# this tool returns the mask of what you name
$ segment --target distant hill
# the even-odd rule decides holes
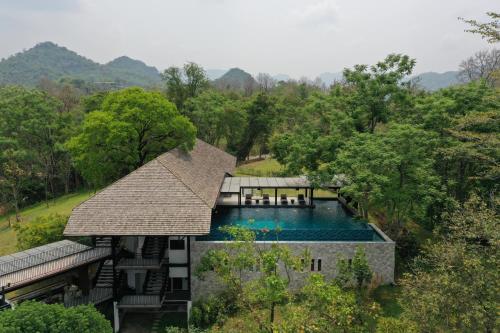
[[[219,78],[229,71],[226,69],[207,69],[206,72],[208,78],[213,81]]]
[[[285,74],[277,74],[272,77],[277,81],[285,81],[285,82],[291,79],[291,77],[289,75]]]
[[[325,73],[321,73],[318,77],[324,82],[326,86],[329,86],[335,82],[340,81],[342,80],[343,76],[342,72],[334,72],[336,73],[328,72],[323,72]]]
[[[450,87],[448,86],[456,85],[461,83],[458,78],[458,71],[450,71],[442,73],[431,72],[427,72],[417,75],[413,76],[412,79],[421,87],[426,90],[433,91],[443,88]]]
[[[0,62],[0,84],[17,84],[29,86],[35,86],[43,77],[55,81],[64,78],[82,79],[88,82],[114,82],[122,86],[138,85],[143,86],[151,86],[160,83],[160,75],[156,68],[145,65],[143,62],[126,57],[120,57],[104,65],[99,64],[76,53],[64,47],[59,46],[51,42],[43,42],[28,50],[16,54]]]
[[[220,89],[237,90],[245,90],[249,87],[254,87],[258,84],[253,77],[248,73],[238,68],[232,68],[222,76],[214,81],[214,85]]]

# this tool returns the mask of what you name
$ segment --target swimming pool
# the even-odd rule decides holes
[[[233,225],[248,228],[256,231],[258,240],[305,241],[383,241],[382,237],[365,221],[355,219],[338,201],[334,200],[323,201],[317,200],[314,208],[298,208],[272,207],[264,208],[244,207],[240,208],[220,207],[213,213],[210,235],[197,237],[197,240],[227,240],[227,236],[218,229],[225,225]]]

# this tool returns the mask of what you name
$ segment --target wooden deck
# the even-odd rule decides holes
[[[124,295],[118,304],[118,307],[123,309],[130,308],[136,308],[134,309],[141,308],[161,308],[162,304],[160,295]]]

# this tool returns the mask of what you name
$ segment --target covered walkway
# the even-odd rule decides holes
[[[4,292],[8,292],[50,277],[82,266],[87,265],[111,256],[111,249],[108,247],[98,247],[94,248],[82,244],[67,240],[63,240],[24,251],[0,257],[0,287]]]

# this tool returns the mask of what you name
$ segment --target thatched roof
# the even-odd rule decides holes
[[[211,212],[215,204],[226,173],[233,173],[236,161],[234,157],[198,139],[193,150],[187,153],[179,149],[174,149],[158,157],[109,186],[74,209],[67,224],[64,234],[68,236],[103,235],[200,235],[210,233]]]

